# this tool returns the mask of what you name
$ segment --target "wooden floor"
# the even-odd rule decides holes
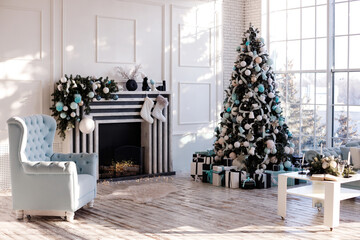
[[[178,191],[146,205],[127,200],[97,200],[93,209],[81,209],[76,212],[74,223],[65,222],[56,217],[34,217],[29,220],[17,221],[11,207],[11,194],[7,192],[0,192],[0,239],[159,239],[294,239],[360,239],[360,198],[351,199],[341,202],[341,214],[340,225],[331,232],[323,224],[323,213],[311,207],[311,199],[288,196],[288,216],[284,222],[277,214],[277,188],[258,190],[229,189],[191,181],[189,177],[183,176],[177,176],[172,179],[153,179],[152,182],[168,180],[177,187]],[[144,179],[139,182],[133,181],[103,184],[99,183],[98,192],[99,197],[108,195],[116,189],[121,189],[134,184],[146,184]]]

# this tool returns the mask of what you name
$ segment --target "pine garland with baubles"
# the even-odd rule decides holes
[[[66,136],[66,130],[69,130],[75,127],[75,123],[81,121],[81,117],[77,113],[77,107],[84,107],[84,113],[87,114],[91,112],[90,103],[94,98],[98,99],[105,98],[107,101],[111,97],[115,100],[119,99],[117,95],[110,95],[113,93],[117,92],[118,88],[114,80],[105,79],[101,78],[97,79],[94,77],[88,77],[84,78],[79,75],[69,77],[65,74],[56,84],[54,92],[51,96],[53,96],[53,105],[50,109],[52,110],[52,115],[57,121],[59,132],[59,136],[64,140]]]
[[[285,123],[285,119],[282,115],[282,111],[281,104],[277,89],[278,85],[275,81],[275,76],[271,66],[273,62],[269,57],[264,43],[264,39],[259,36],[259,31],[252,26],[245,32],[242,44],[237,48],[238,56],[234,64],[229,87],[225,91],[226,95],[222,112],[220,126],[215,129],[216,140],[214,144],[215,151],[217,155],[215,159],[219,160],[224,157],[228,157],[234,160],[233,165],[237,165],[245,168],[248,172],[253,173],[258,169],[265,169],[270,162],[274,164],[286,161],[294,151],[294,146],[290,141],[292,134]]]

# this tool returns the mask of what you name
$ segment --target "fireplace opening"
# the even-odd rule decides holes
[[[99,124],[99,179],[114,178],[118,178],[138,175],[143,174],[143,150],[141,146],[141,123],[118,123],[114,124]]]

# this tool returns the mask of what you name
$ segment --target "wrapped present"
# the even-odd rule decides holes
[[[252,178],[248,177],[248,178],[242,181],[241,182],[241,188],[246,189],[254,189],[256,187],[256,183],[255,182]]]
[[[203,172],[203,167],[204,163],[202,162],[191,162],[191,176],[194,178],[196,178],[196,176],[202,176]]]
[[[284,173],[288,173],[288,171],[283,171],[285,170],[280,171],[276,171],[267,170],[263,171],[266,173],[270,173],[271,175],[271,185],[273,186],[277,186],[278,184],[278,175]],[[292,186],[296,185],[300,183],[299,179],[289,178],[287,178],[287,186]]]
[[[213,180],[212,184],[215,186],[225,186],[225,180],[224,176],[226,171],[230,171],[230,170],[235,168],[235,166],[213,166]]]
[[[234,188],[240,188],[241,182],[241,181],[246,180],[247,176],[247,175],[246,171],[238,171],[234,169],[229,170],[231,171],[226,171],[225,174],[225,187]]]
[[[272,168],[273,171],[280,171],[280,165],[276,164],[274,164]]]
[[[193,154],[193,162],[204,162],[206,164],[210,164],[214,163],[214,157],[212,156],[208,156],[200,154]]]
[[[232,166],[233,159],[229,158],[223,158],[221,161],[221,165],[228,166]]]
[[[253,177],[255,181],[256,184],[256,188],[260,189],[265,188],[270,188],[271,186],[271,176],[273,176],[269,173],[254,173]]]
[[[215,153],[213,149],[212,149],[205,151],[199,151],[194,153],[197,154],[204,156],[211,157],[215,157],[216,154]]]
[[[291,161],[295,168],[296,167],[301,167],[302,156],[300,155],[293,155],[291,159]]]
[[[212,180],[213,174],[212,164],[203,164],[203,169],[202,180],[203,182],[212,184]]]

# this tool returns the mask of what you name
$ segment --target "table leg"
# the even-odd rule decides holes
[[[340,205],[340,190],[341,188],[340,183],[336,182],[324,182],[325,186],[325,190],[324,209],[324,225],[328,227],[332,230],[335,227],[339,225]]]
[[[286,211],[287,193],[287,176],[280,174],[278,176],[278,215],[285,219],[286,215]]]

